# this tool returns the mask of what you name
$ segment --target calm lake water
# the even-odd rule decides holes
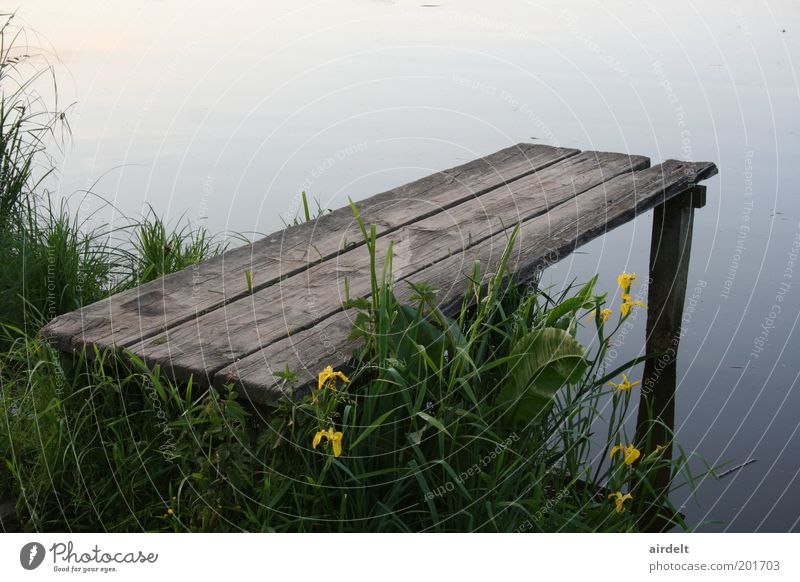
[[[137,215],[147,203],[165,216],[203,222],[212,231],[271,232],[295,215],[302,189],[332,208],[494,151],[520,140],[649,155],[654,164],[669,158],[715,161],[721,173],[708,182],[708,204],[696,213],[684,338],[680,346],[677,424],[680,443],[712,464],[757,461],[719,481],[705,479],[695,500],[675,494],[690,521],[707,531],[800,531],[800,332],[797,327],[800,310],[800,100],[796,63],[799,51],[800,8],[795,0],[655,3],[616,0],[563,2],[458,0],[433,3],[369,0],[212,2],[26,0],[18,13],[58,53],[61,103],[76,101],[70,117],[73,136],[61,168],[57,191],[64,196],[91,186],[126,215]],[[647,273],[651,220],[648,214],[594,242],[545,273],[544,282],[558,286],[601,273],[600,288],[611,290],[621,269]],[[620,362],[642,352],[644,316],[615,346]],[[99,204],[89,198],[80,210],[90,213]],[[104,210],[94,220],[116,218]]]

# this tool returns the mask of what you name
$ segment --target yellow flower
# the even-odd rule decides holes
[[[170,507],[169,509],[168,507],[167,513],[169,516],[173,516],[175,512],[174,513],[174,509]]]
[[[636,280],[637,277],[635,273],[628,273],[624,271],[617,277],[618,284],[623,291],[628,291],[632,282]]]
[[[342,445],[343,433],[338,431],[334,431],[331,426],[327,431],[323,430],[318,431],[315,435],[311,446],[315,449],[320,443],[323,437],[332,444],[333,452],[335,457],[339,457],[342,452]]]
[[[631,296],[627,293],[623,293],[622,296],[623,302],[620,306],[620,311],[623,316],[627,315],[630,311],[633,306],[638,306],[642,307],[646,309],[647,305],[640,301],[631,301]]]
[[[622,444],[618,444],[612,448],[609,456],[613,458],[617,452],[623,452],[624,461],[627,465],[631,465],[641,456],[641,452],[637,449],[632,444],[627,446],[627,447]]]
[[[615,503],[616,507],[616,512],[620,513],[624,511],[624,502],[629,499],[631,499],[634,497],[629,493],[624,495],[619,491],[613,493],[608,495],[608,498],[611,499],[616,497]]]
[[[614,382],[609,382],[608,384],[618,390],[629,390],[637,385],[641,384],[641,381],[636,381],[631,383],[627,375],[623,373],[622,376],[622,382],[618,384],[612,383]]]
[[[333,367],[329,365],[323,371],[319,373],[318,380],[318,390],[322,390],[325,385],[329,383],[330,388],[335,391],[335,381],[337,377],[344,381],[346,383],[350,383],[349,379],[342,371],[334,371]]]
[[[600,312],[601,318],[602,316],[603,321],[608,321],[613,312],[610,308],[605,308]],[[589,312],[588,317],[589,320],[593,320],[596,315],[597,310],[593,308],[593,310]]]

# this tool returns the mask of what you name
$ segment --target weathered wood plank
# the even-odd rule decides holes
[[[248,294],[245,271],[252,271],[256,289],[264,288],[282,278],[302,271],[336,254],[352,227],[353,217],[350,207],[343,207],[313,221],[289,228],[179,272],[101,301],[55,319],[42,329],[41,334],[64,351],[79,349],[87,343],[106,347],[127,345],[152,336],[170,327],[190,320],[227,302]],[[383,234],[441,211],[577,154],[578,150],[530,144],[518,144],[483,158],[440,172],[369,198],[358,205],[365,220],[378,226],[378,233]],[[351,236],[349,240],[360,243],[360,237]]]
[[[670,160],[661,165],[632,174],[625,174],[577,196],[574,200],[555,209],[550,213],[522,223],[510,268],[518,280],[544,264],[556,262],[583,244],[665,201],[718,171],[713,164],[679,162]],[[351,354],[346,347],[339,350],[324,349],[320,341],[315,341],[316,329],[324,329],[326,343],[335,346],[347,346],[347,338],[352,328],[353,312],[340,312],[295,337],[285,338],[219,371],[213,382],[217,387],[232,385],[256,402],[267,402],[280,396],[280,378],[273,373],[287,366],[298,373],[298,383],[312,382],[320,369],[329,363],[339,368],[345,365]],[[426,281],[441,289],[439,300],[446,309],[459,300],[472,273],[472,257],[481,261],[481,271],[485,275],[496,271],[510,231],[497,233],[476,247],[477,254],[451,257],[407,278],[415,282]],[[408,299],[411,289],[400,281],[396,287],[400,299]]]
[[[209,383],[218,370],[272,342],[307,328],[341,309],[347,280],[351,297],[367,296],[370,291],[370,264],[367,250],[360,248],[344,252],[332,259],[189,322],[169,329],[164,333],[128,348],[151,364],[160,364],[178,380],[186,380],[191,376],[199,383]],[[504,230],[510,225],[552,211],[580,193],[621,174],[629,174],[650,164],[645,157],[601,152],[584,152],[542,170],[418,222],[405,226],[378,240],[376,245],[378,260],[382,262],[391,244],[393,248],[393,270],[398,278],[405,277]]]
[[[662,164],[630,174],[621,175],[575,198],[573,203],[563,205],[548,214],[522,224],[516,247],[509,263],[511,271],[519,274],[532,273],[539,266],[556,262],[587,242],[628,221],[688,189],[698,182],[716,174],[718,170],[713,163],[667,160]],[[498,233],[493,240],[480,245],[472,256],[452,257],[417,274],[420,278],[443,290],[438,299],[445,310],[452,302],[459,302],[463,287],[454,282],[465,281],[471,274],[473,260],[480,260],[484,273],[496,270],[507,240],[507,233]]]
[[[260,404],[271,402],[282,395],[286,396],[283,373],[288,369],[295,374],[294,385],[301,388],[315,382],[320,371],[330,364],[341,370],[361,343],[348,340],[357,313],[353,308],[345,311],[340,311],[318,323],[314,326],[278,341],[224,368],[215,375],[213,383],[219,390],[231,385],[248,400]]]

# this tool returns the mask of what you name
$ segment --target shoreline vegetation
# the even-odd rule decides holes
[[[686,453],[673,441],[674,459],[662,458],[663,443],[643,451],[625,430],[641,381],[631,371],[642,357],[609,371],[605,365],[608,343],[633,310],[647,307],[630,298],[636,275],[623,272],[618,280],[623,302],[615,306],[596,287],[597,278],[554,296],[533,285],[519,285],[505,276],[505,262],[486,286],[471,284],[458,311],[444,314],[435,303],[435,290],[419,280],[411,303],[401,305],[393,294],[391,249],[383,265],[376,264],[374,231],[356,214],[373,263],[371,297],[347,299],[358,311],[353,332],[363,343],[348,370],[322,369],[310,390],[298,390],[291,370],[284,374],[288,398],[257,408],[231,390],[226,393],[176,383],[127,353],[60,354],[37,336],[38,329],[55,316],[205,260],[227,248],[201,228],[168,225],[152,212],[122,228],[90,228],[64,204],[56,204],[43,185],[54,167],[46,146],[68,128],[66,116],[33,92],[34,81],[53,70],[37,68],[16,44],[24,33],[5,15],[0,46],[0,147],[0,423],[0,498],[15,499],[18,522],[24,531],[117,532],[150,531],[412,532],[648,531],[655,527],[642,516],[658,515],[660,528],[693,529],[669,501],[669,492],[695,485]],[[673,477],[666,490],[653,490],[651,475],[667,467]],[[583,325],[595,330],[596,338],[587,349],[575,337]],[[515,241],[516,230],[504,253],[507,261]],[[314,220],[304,196],[304,219]],[[476,263],[473,281],[481,281],[480,265]]]

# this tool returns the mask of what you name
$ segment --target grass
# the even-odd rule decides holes
[[[58,136],[66,117],[48,109],[24,78],[26,61],[12,50],[17,30],[10,19],[2,26],[1,77],[0,290],[0,496],[16,498],[20,524],[26,531],[629,531],[644,529],[639,498],[657,498],[656,514],[672,525],[688,528],[665,494],[652,496],[649,473],[664,466],[672,472],[669,489],[694,485],[681,449],[672,460],[646,449],[629,465],[620,453],[608,458],[613,446],[633,442],[625,429],[635,389],[619,390],[608,385],[639,362],[634,360],[613,371],[604,368],[606,344],[628,316],[586,318],[605,309],[607,297],[595,289],[596,279],[553,297],[543,290],[515,284],[502,267],[484,287],[478,263],[459,309],[444,314],[435,301],[435,291],[420,280],[407,304],[395,297],[391,251],[382,265],[376,262],[375,229],[359,220],[372,266],[371,299],[348,302],[359,312],[353,332],[365,340],[348,371],[322,370],[321,387],[257,410],[238,399],[234,389],[224,393],[178,384],[133,357],[98,352],[67,358],[36,337],[37,329],[55,316],[206,259],[225,249],[204,231],[163,222],[152,212],[121,228],[90,229],[63,204],[54,204],[42,185],[48,172],[45,136]],[[589,351],[576,340],[576,331],[590,324],[598,337]],[[616,493],[634,495],[616,512]],[[304,219],[313,219],[303,195]]]

